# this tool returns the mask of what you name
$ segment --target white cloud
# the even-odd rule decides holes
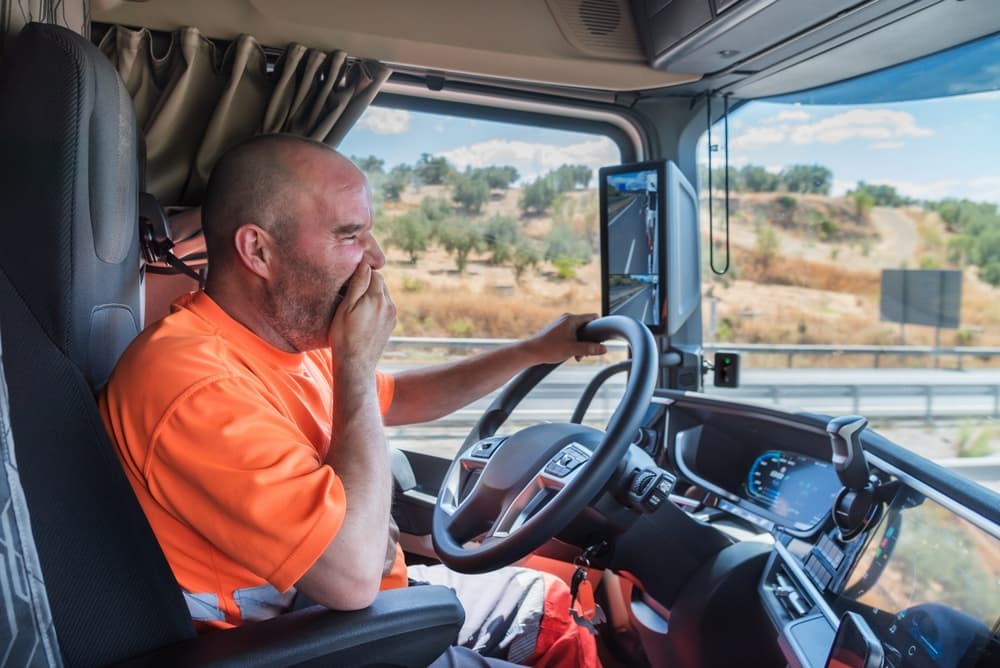
[[[877,142],[870,145],[870,148],[880,150],[893,150],[903,148],[905,145],[905,143],[901,141],[886,141],[882,142]]]
[[[518,169],[522,182],[528,181],[564,164],[586,164],[595,169],[601,166],[615,164],[620,161],[619,148],[606,136],[578,143],[564,146],[513,140],[495,139],[436,153],[460,169],[484,167],[494,165],[512,165]]]
[[[745,132],[732,138],[731,142],[731,146],[742,148],[751,147],[755,145],[765,145],[782,143],[786,141],[788,134],[788,128],[787,127],[751,127]]]
[[[762,120],[763,123],[776,123],[799,122],[803,122],[812,118],[813,115],[803,110],[783,110],[776,114]]]
[[[411,116],[409,112],[405,110],[376,107],[369,107],[358,122],[356,126],[368,129],[376,134],[383,135],[401,134],[408,130]]]
[[[981,201],[988,201],[1000,203],[1000,176],[991,176],[973,179],[970,184],[970,199]]]
[[[435,124],[434,129],[437,134],[443,134],[445,131],[445,126],[443,122],[440,121]]]
[[[743,148],[758,145],[769,145],[790,142],[801,145],[820,143],[825,144],[836,144],[853,139],[864,139],[875,140],[879,143],[886,143],[906,137],[921,137],[935,134],[931,128],[920,127],[912,113],[886,109],[855,109],[807,124],[782,123],[784,124],[753,127],[731,140],[733,146]],[[792,115],[801,120],[804,112],[788,111],[782,112],[768,120],[777,119],[783,114]],[[881,146],[877,148],[889,148],[889,146]]]
[[[883,109],[855,109],[850,111],[824,119],[812,124],[794,128],[791,134],[791,140],[798,144],[824,143],[828,144],[839,143],[854,138],[883,139],[928,136],[935,133],[932,129],[920,127],[912,114],[907,112]]]

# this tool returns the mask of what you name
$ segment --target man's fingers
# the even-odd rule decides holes
[[[349,286],[344,301],[347,302],[348,310],[352,309],[369,288],[372,280],[373,272],[371,266],[365,263],[360,263],[349,280]]]

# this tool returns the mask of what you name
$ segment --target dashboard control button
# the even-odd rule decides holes
[[[556,477],[564,477],[570,473],[570,469],[561,465],[557,462],[550,462],[544,469],[545,472]]]
[[[507,437],[496,437],[482,440],[473,447],[470,456],[487,459],[490,458],[497,448]]]

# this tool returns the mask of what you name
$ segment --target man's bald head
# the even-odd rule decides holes
[[[352,163],[330,147],[320,142],[292,135],[272,134],[255,137],[242,143],[225,153],[215,166],[208,183],[202,207],[202,222],[210,264],[219,268],[233,257],[233,234],[238,227],[248,224],[258,225],[281,242],[293,233],[301,197],[318,187],[315,164],[323,164],[326,169],[343,170],[344,179],[356,178],[361,174]]]

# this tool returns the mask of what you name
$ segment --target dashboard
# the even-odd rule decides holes
[[[856,612],[867,622],[884,649],[884,665],[893,668],[976,668],[1000,665],[1000,528],[995,517],[999,509],[989,498],[978,506],[945,486],[951,475],[870,431],[862,435],[865,452],[882,500],[865,531],[845,541],[831,519],[831,509],[842,487],[833,465],[825,416],[790,414],[691,394],[666,392],[665,461],[691,486],[686,494],[699,499],[707,516],[726,516],[760,534],[769,534],[775,542],[757,587],[762,606],[775,630],[784,659],[793,667],[814,668],[825,666],[841,615]]]

